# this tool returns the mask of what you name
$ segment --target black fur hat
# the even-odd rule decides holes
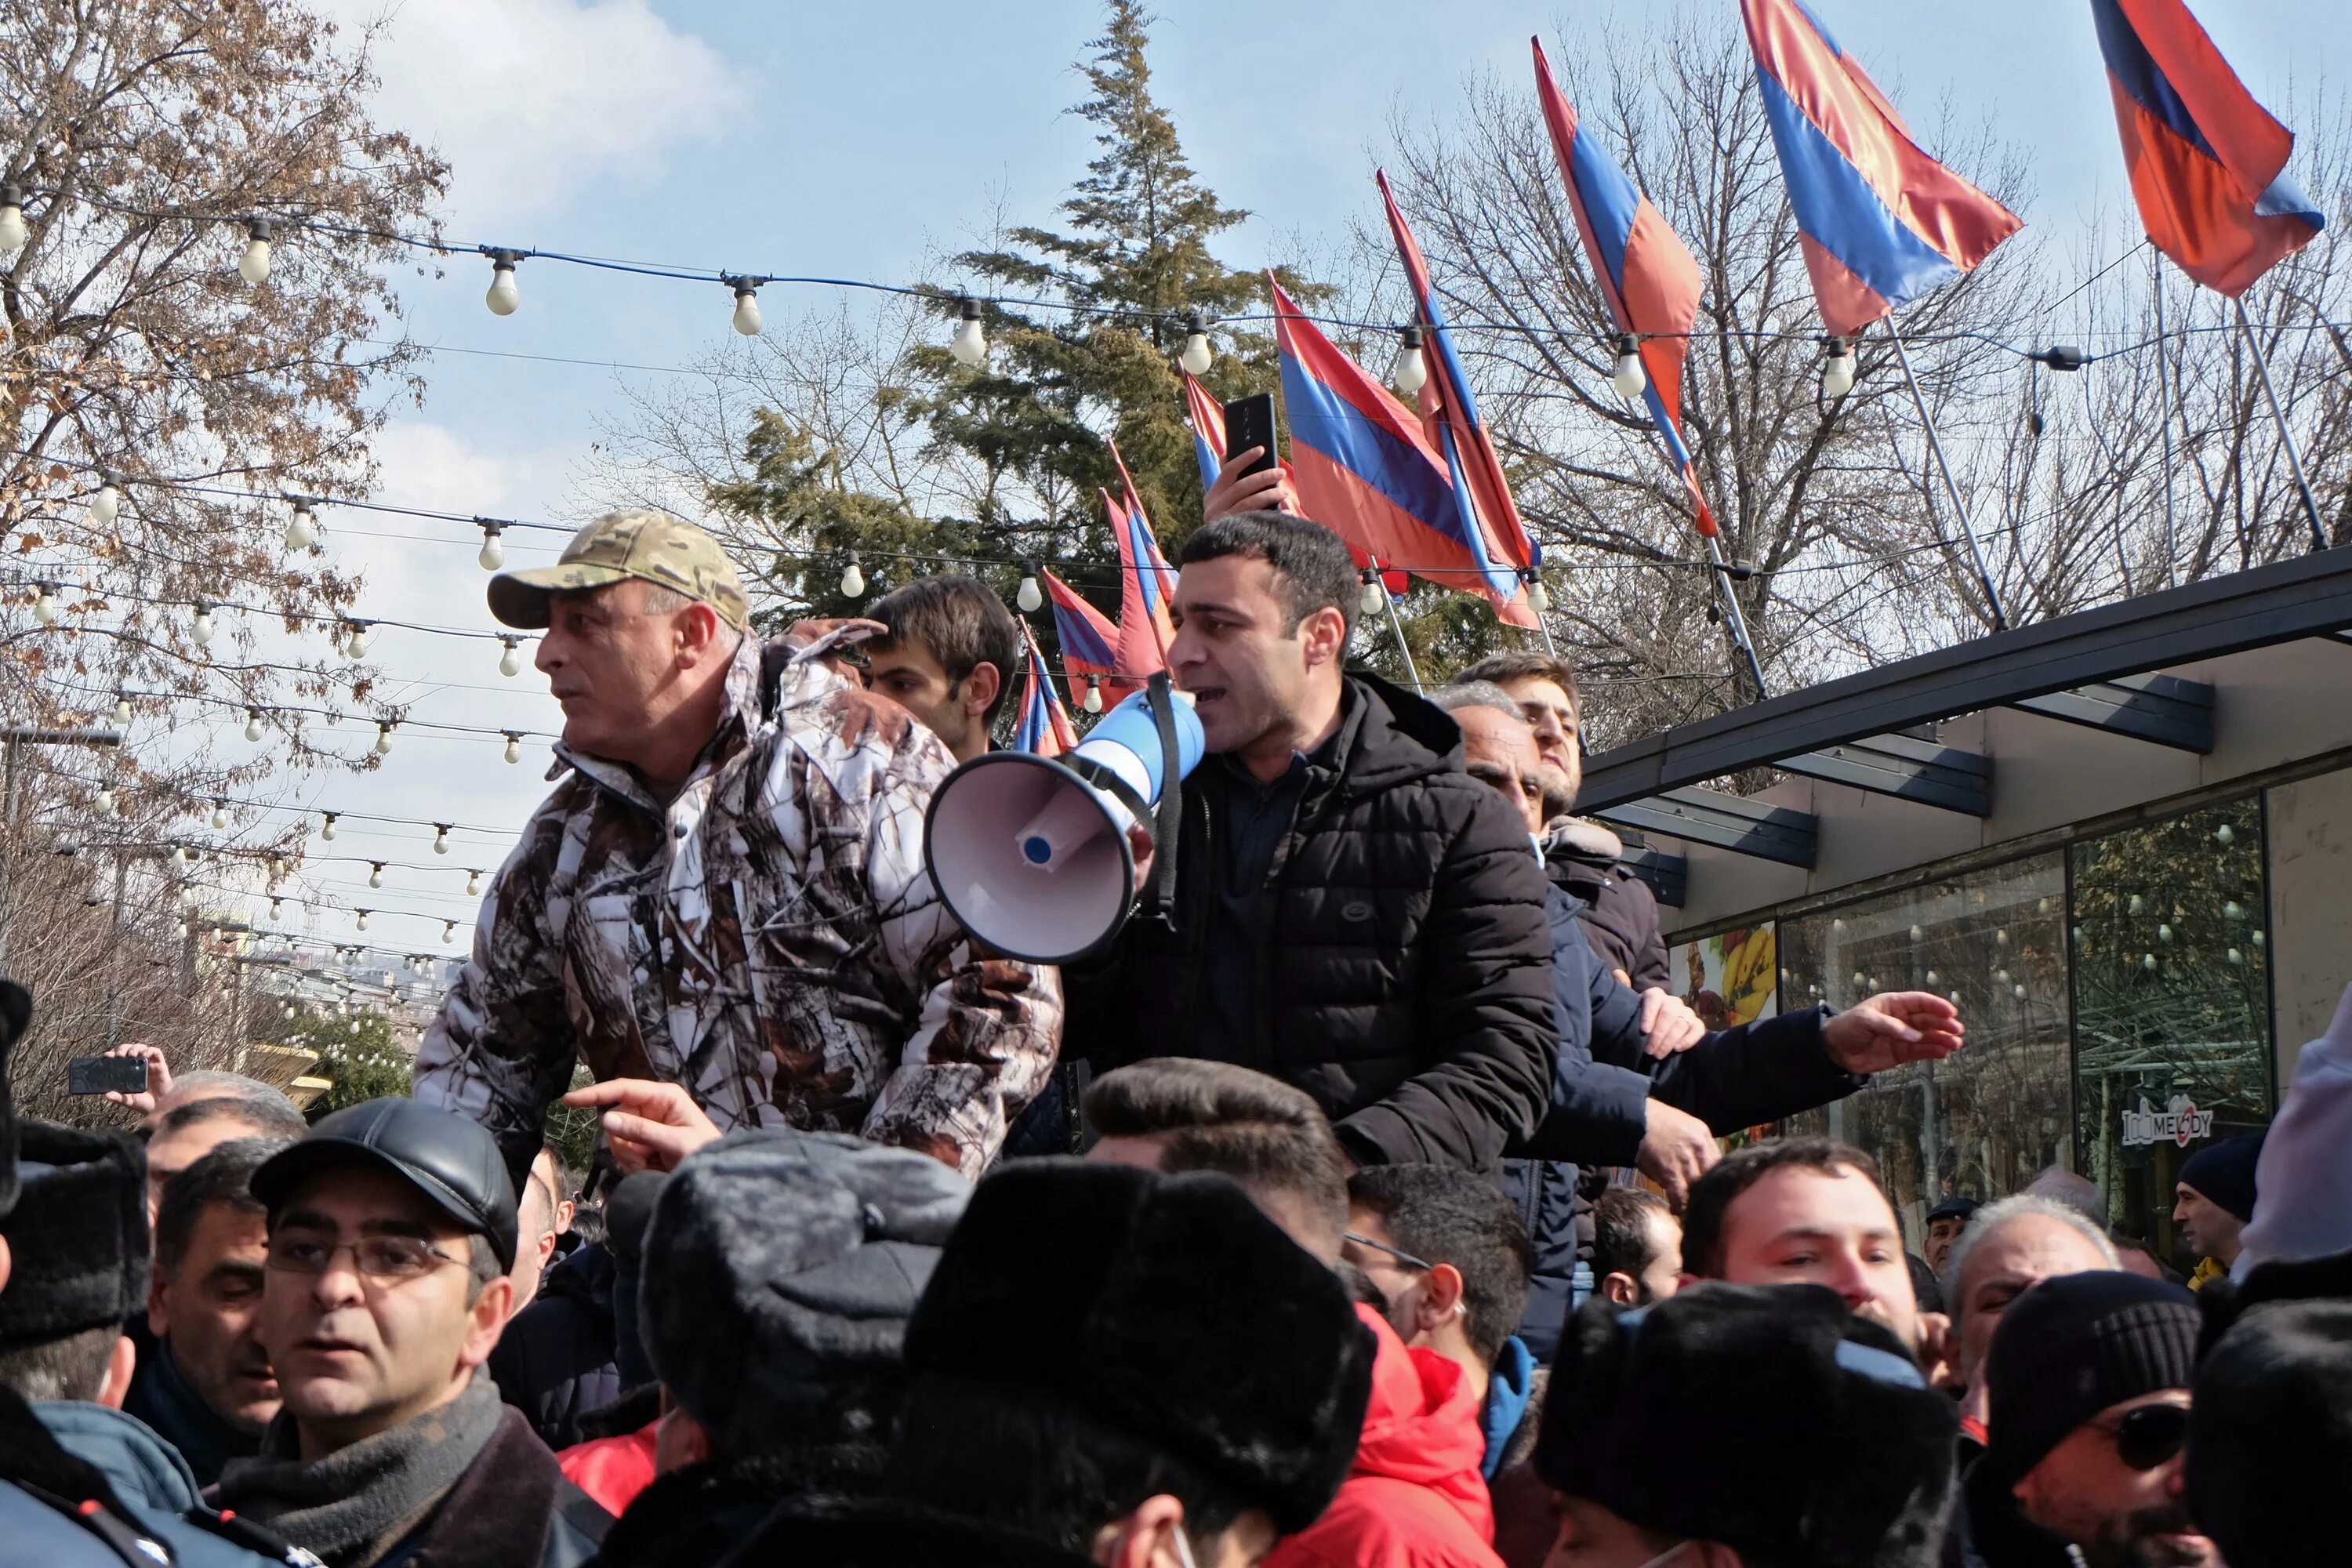
[[[1937,1560],[1953,1497],[1957,1420],[1951,1400],[1927,1387],[1911,1356],[1883,1326],[1851,1314],[1834,1291],[1811,1285],[1755,1287],[1707,1282],[1647,1307],[1624,1311],[1597,1299],[1576,1314],[1553,1367],[1533,1465],[1543,1481],[1663,1534],[1722,1542],[1750,1559],[1824,1568],[1927,1568]]]
[[[33,1121],[18,1128],[19,1202],[0,1226],[13,1259],[7,1288],[0,1293],[0,1351],[41,1345],[101,1325],[119,1325],[146,1303],[150,1275],[145,1154],[128,1133],[76,1130]]]
[[[1366,1409],[1375,1346],[1336,1274],[1289,1240],[1228,1177],[1204,1173],[1173,1175],[1064,1158],[1013,1163],[982,1180],[944,1249],[906,1333],[908,1370],[1052,1394],[1183,1460],[1265,1510],[1285,1534],[1318,1518],[1350,1469]]]

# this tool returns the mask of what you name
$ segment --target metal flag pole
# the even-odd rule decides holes
[[[1769,695],[1734,585],[1734,579],[1716,535],[1708,534],[1704,536],[1729,628],[1737,649],[1744,659],[1759,700]]]
[[[2163,470],[2167,587],[2176,585],[2177,540],[2174,504],[2174,452],[2171,425],[2172,404],[2169,361],[2166,342],[2166,330],[2162,285],[2162,255],[2151,249],[2157,362],[2159,387],[2159,417],[2163,438]]]
[[[1960,496],[1940,443],[1940,439],[1894,318],[1890,315],[1885,320],[1888,336],[1894,343],[1914,405],[1922,420],[1928,447],[1958,521],[1983,593],[1991,610],[1995,631],[2006,630],[2009,625],[2004,605],[1994,584],[1974,531],[1969,510]]]
[[[2233,300],[2241,331],[2253,362],[2305,508],[2315,552],[2329,548],[2315,497],[2305,473],[2298,450],[2273,384],[2265,356],[2241,299]]]
[[[1395,605],[1394,598],[1387,593],[1376,557],[1371,559],[1370,584],[1378,590],[1411,681],[1416,693],[1423,693],[1424,689],[1410,651]]]

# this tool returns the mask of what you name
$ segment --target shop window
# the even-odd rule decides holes
[[[1867,1089],[1836,1104],[1791,1120],[1784,1131],[1835,1136],[1866,1150],[1877,1160],[1914,1252],[1922,1249],[1925,1211],[1948,1194],[1986,1200],[2017,1191],[2050,1164],[2070,1163],[2074,1153],[2069,1077],[2064,858],[2054,853],[1927,883],[1883,898],[1780,921],[1780,1005],[1784,1012],[1825,1003],[1843,1007],[1883,991],[1931,990],[1954,1001],[1968,1029],[1966,1048],[1943,1063],[1918,1063],[1875,1076]]]
[[[2082,1169],[2107,1194],[2110,1222],[2118,1231],[2147,1240],[2172,1266],[2186,1271],[2197,1263],[2180,1246],[2170,1221],[2177,1172],[2188,1156],[2215,1141],[2267,1126],[2273,1103],[2263,826],[2259,800],[2252,797],[2079,844],[2072,849],[2074,1052]]]

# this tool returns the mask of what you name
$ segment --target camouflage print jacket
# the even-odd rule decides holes
[[[660,805],[625,767],[560,748],[555,777],[571,769],[530,822],[483,903],[470,958],[418,1051],[415,1093],[482,1121],[520,1171],[540,1145],[547,1105],[567,1089],[577,1058],[596,1075],[679,1082],[720,1127],[783,1126],[844,1131],[929,1152],[975,1179],[999,1151],[1011,1121],[1049,1077],[1063,1012],[1056,971],[976,953],[937,896],[922,860],[923,813],[952,761],[940,742],[902,710],[826,668],[747,637],[727,676],[730,714],[674,801]]]

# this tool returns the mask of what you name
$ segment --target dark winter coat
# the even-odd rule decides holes
[[[789,1564],[793,1568],[1088,1568],[1090,1559],[1000,1526],[960,1518],[899,1500],[803,1497],[781,1503],[735,1552],[711,1562],[711,1568],[763,1568],[769,1564]]]
[[[579,1568],[593,1561],[612,1521],[603,1509],[562,1476],[554,1458],[517,1411],[503,1412],[496,1432],[425,1522],[382,1559],[377,1568],[463,1568],[493,1563],[520,1568]]]
[[[1524,826],[1498,794],[1462,771],[1460,731],[1435,706],[1371,678],[1349,677],[1331,767],[1315,769],[1273,859],[1256,907],[1259,960],[1247,1009],[1251,1037],[1221,1054],[1307,1089],[1324,1108],[1359,1163],[1427,1163],[1491,1169],[1509,1140],[1531,1131],[1543,1115],[1557,1047],[1542,878]],[[1216,878],[1226,846],[1216,788],[1186,785],[1172,918],[1138,915],[1103,962],[1065,972],[1072,1005],[1065,1054],[1087,1056],[1097,1071],[1153,1056],[1202,1056],[1210,923],[1217,910]]]
[[[1570,1304],[1570,1283],[1577,1258],[1574,1195],[1577,1164],[1633,1165],[1646,1129],[1646,1101],[1654,1098],[1700,1119],[1719,1135],[1790,1116],[1850,1095],[1868,1080],[1838,1068],[1822,1047],[1822,1009],[1784,1014],[1708,1035],[1688,1049],[1661,1061],[1643,1054],[1639,997],[1616,980],[1606,959],[1592,949],[1578,902],[1553,888],[1547,907],[1554,953],[1554,1000],[1561,1046],[1549,1112],[1534,1134],[1513,1144],[1504,1174],[1506,1190],[1519,1205],[1535,1249],[1535,1269],[1520,1334],[1538,1360],[1549,1363]]]
[[[193,1475],[178,1454],[136,1417],[89,1402],[45,1402],[29,1406],[0,1389],[0,1562],[73,1568],[91,1563],[146,1568],[159,1559],[138,1541],[144,1536],[167,1547],[179,1568],[242,1568],[307,1561],[268,1530],[218,1514],[202,1503]]]
[[[1962,1481],[1960,1500],[1953,1510],[1943,1556],[1943,1568],[2072,1568],[2076,1562],[2064,1540],[2026,1520],[2019,1511],[2013,1499],[1988,1484],[1981,1463],[1972,1465]]]
[[[149,1332],[142,1316],[129,1322],[124,1330],[136,1344],[135,1373],[121,1408],[153,1431],[184,1459],[199,1489],[218,1480],[225,1467],[231,1459],[252,1457],[258,1452],[260,1435],[234,1426],[212,1409],[187,1383],[172,1357],[168,1338],[158,1339]]]
[[[750,1538],[780,1505],[791,1500],[864,1494],[872,1490],[885,1458],[881,1449],[845,1445],[693,1464],[657,1477],[636,1496],[605,1538],[594,1568],[709,1568]]]
[[[1582,904],[1581,920],[1605,969],[1623,970],[1635,991],[1671,985],[1667,950],[1661,932],[1657,902],[1650,888],[1622,864],[1622,843],[1616,835],[1596,824],[1572,817],[1555,819],[1546,844],[1546,872],[1553,885]]]
[[[563,1449],[586,1439],[583,1418],[611,1405],[624,1390],[616,1360],[614,1294],[616,1267],[610,1252],[599,1244],[588,1244],[549,1267],[537,1297],[508,1323],[487,1364],[505,1403],[519,1409],[551,1449]]]

